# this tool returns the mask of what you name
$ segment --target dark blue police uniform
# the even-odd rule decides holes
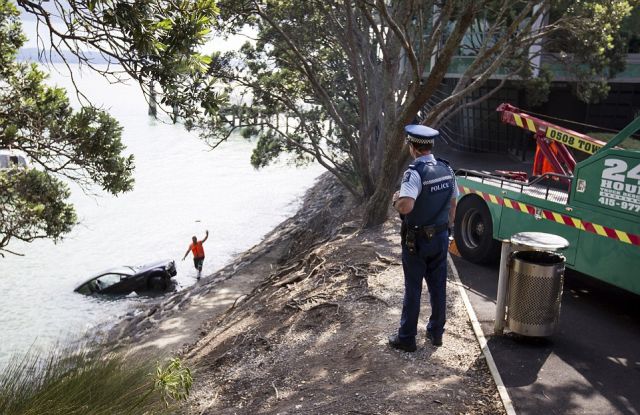
[[[404,174],[399,197],[409,197],[415,200],[413,210],[403,217],[402,257],[405,285],[403,307],[398,335],[389,339],[392,346],[409,351],[415,350],[415,342],[420,306],[423,277],[426,281],[430,297],[431,313],[427,327],[427,334],[435,345],[440,345],[446,318],[446,291],[448,239],[448,221],[451,199],[458,196],[454,172],[445,161],[437,159],[431,154],[418,157]],[[408,141],[422,144],[435,141],[440,136],[436,130],[420,125],[410,125],[405,128]]]

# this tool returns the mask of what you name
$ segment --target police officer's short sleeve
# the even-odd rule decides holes
[[[399,195],[400,198],[405,197],[409,197],[416,200],[422,189],[422,184],[420,176],[418,172],[412,169],[407,169],[403,175],[403,179],[401,185]]]

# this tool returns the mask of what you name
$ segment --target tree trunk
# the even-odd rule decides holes
[[[368,201],[365,210],[363,221],[363,227],[367,228],[382,224],[387,218],[388,210],[396,183],[401,171],[399,160],[406,160],[406,151],[403,147],[404,130],[397,125],[404,125],[400,122],[389,129],[389,131],[395,131],[395,134],[389,138],[385,147],[383,162],[376,181],[376,187],[375,191]]]
[[[380,191],[380,186],[378,189],[368,201],[365,210],[363,221],[363,228],[369,228],[380,224],[387,220],[389,204],[391,203],[392,193],[385,191]],[[395,181],[395,177],[391,178],[391,174],[380,179],[387,182],[386,187],[390,189],[393,185],[393,181]]]
[[[157,106],[156,95],[155,86],[154,82],[151,82],[149,98],[149,102],[148,115],[155,118],[157,117]]]

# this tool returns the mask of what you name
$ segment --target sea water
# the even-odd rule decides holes
[[[153,300],[135,295],[114,300],[83,296],[72,291],[77,285],[102,270],[117,266],[142,264],[159,259],[176,260],[178,289],[183,289],[195,283],[196,272],[190,253],[185,261],[181,261],[194,235],[202,240],[209,229],[209,237],[204,246],[206,257],[202,275],[209,275],[231,261],[233,257],[259,242],[264,235],[297,211],[304,193],[324,170],[317,163],[300,169],[283,162],[258,170],[251,167],[249,160],[254,143],[235,135],[213,151],[194,133],[187,132],[182,125],[156,120],[148,116],[148,106],[138,86],[133,83],[112,85],[95,73],[73,67],[75,82],[91,101],[109,111],[123,126],[123,141],[127,147],[126,153],[135,155],[135,189],[115,197],[95,189],[85,190],[71,183],[72,199],[80,222],[64,240],[56,244],[49,240],[39,240],[32,243],[11,243],[8,248],[25,256],[5,255],[0,261],[0,368],[12,357],[33,348],[43,350],[92,330],[95,325],[118,321],[131,308]],[[76,100],[69,73],[60,67],[52,70],[49,82],[67,88],[72,101]]]

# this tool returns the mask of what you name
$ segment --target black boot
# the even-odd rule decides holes
[[[412,342],[402,342],[399,337],[396,333],[395,335],[389,336],[388,340],[391,347],[395,349],[402,350],[408,352],[415,352],[417,348],[416,345],[415,340]]]
[[[438,347],[442,346],[442,335],[438,336],[432,335],[434,334],[428,331],[427,332],[427,337],[434,346]]]

